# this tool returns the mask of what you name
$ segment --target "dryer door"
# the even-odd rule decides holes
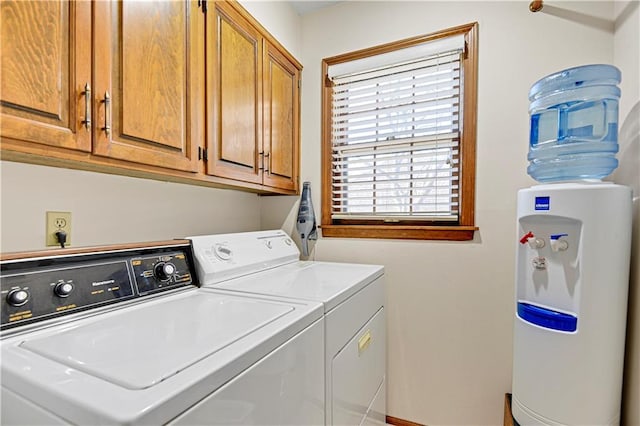
[[[332,423],[338,425],[350,424],[355,425],[362,424],[365,417],[385,379],[385,321],[384,308],[381,308],[368,323],[364,325],[342,350],[332,359]],[[369,413],[372,418],[384,416],[385,407],[379,403],[374,406],[382,408],[382,413]]]

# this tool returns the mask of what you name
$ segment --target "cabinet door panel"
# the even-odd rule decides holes
[[[209,85],[207,99],[209,126],[208,130],[209,156],[207,173],[260,184],[262,173],[260,166],[261,127],[262,71],[259,64],[261,52],[260,33],[227,4],[216,2],[214,11],[208,15],[207,36],[207,56]]]
[[[96,65],[96,115],[99,121],[96,131],[94,154],[178,170],[197,171],[196,149],[203,136],[203,94],[204,80],[202,35],[204,18],[194,2],[161,1],[145,2],[127,0],[119,2],[95,2],[96,30],[94,58]],[[108,91],[110,95],[110,102],[106,103],[103,98]]]
[[[1,133],[3,137],[86,151],[91,149],[91,130],[83,126],[86,102],[83,95],[85,84],[90,84],[91,74],[90,42],[91,38],[91,4],[87,2],[47,1],[2,1],[1,12],[2,43],[1,82]]]
[[[221,159],[252,167],[255,163],[255,144],[246,143],[244,136],[254,137],[256,126],[257,84],[256,79],[257,71],[255,59],[256,47],[254,39],[247,38],[227,21],[222,18],[220,32],[221,43],[220,50],[220,100],[224,117],[221,121],[221,135],[224,142],[221,149]]]
[[[134,139],[156,142],[169,147],[179,149],[186,136],[185,119],[187,94],[185,89],[188,77],[186,73],[188,53],[188,46],[185,11],[181,10],[184,5],[177,2],[156,2],[151,5],[144,2],[129,1],[123,4],[122,17],[122,51],[120,68],[122,75],[118,99],[122,101],[117,111],[123,115],[117,119],[122,126],[122,135]],[[175,37],[167,35],[180,35]]]
[[[266,42],[264,67],[265,87],[264,126],[265,152],[269,154],[264,178],[264,185],[293,190],[297,189],[299,129],[299,105],[298,92],[299,70],[279,52]]]

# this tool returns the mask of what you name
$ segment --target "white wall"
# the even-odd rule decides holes
[[[196,234],[249,231],[259,229],[259,200],[257,195],[248,193],[81,171],[55,168],[2,161],[0,165],[1,187],[1,216],[0,223],[2,252],[45,249],[45,211],[72,211],[72,246],[76,247],[131,242],[153,241],[183,237]]]
[[[476,222],[480,229],[474,241],[466,243],[322,238],[316,243],[313,255],[319,260],[377,263],[385,265],[387,281],[388,373],[388,415],[431,425],[501,425],[504,393],[511,391],[514,254],[516,241],[515,200],[517,189],[535,184],[526,174],[528,139],[527,93],[532,83],[547,74],[567,67],[591,63],[613,63],[613,32],[599,19],[589,19],[589,15],[613,19],[612,2],[552,2],[555,6],[569,11],[580,23],[546,13],[531,14],[528,10],[528,1],[506,2],[445,1],[403,2],[371,2],[350,0],[302,17],[302,61],[303,65],[301,178],[312,182],[316,214],[320,214],[320,66],[322,58],[474,21],[479,21],[478,165]],[[261,227],[294,230],[297,201],[294,197],[262,197],[261,202]]]
[[[614,64],[621,69],[622,74],[620,110],[620,132],[619,137],[620,151],[618,157],[621,163],[613,178],[616,182],[632,187],[634,192],[634,222],[631,261],[628,317],[623,406],[624,407],[623,418],[626,425],[640,425],[640,1],[622,1],[615,4]]]
[[[300,60],[301,52],[301,22],[300,18],[288,2],[284,1],[258,0],[239,0],[243,7],[273,36],[297,59]]]

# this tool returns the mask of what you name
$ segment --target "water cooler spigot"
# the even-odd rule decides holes
[[[528,233],[523,236],[520,240],[521,245],[522,244],[527,244],[529,245],[531,249],[539,249],[544,248],[545,244],[544,240],[539,238],[535,238],[533,232],[529,231]]]
[[[543,270],[547,269],[547,261],[545,257],[539,256],[532,259],[532,264],[536,270]]]
[[[533,232],[530,231],[522,237],[519,241],[521,242],[519,243],[524,245],[524,244],[528,243],[529,239],[535,238]]]
[[[556,234],[550,235],[550,242],[551,248],[553,252],[563,251],[567,250],[569,246],[568,242],[564,239],[560,239],[563,237],[567,237],[569,235],[565,233],[561,233],[563,234]]]

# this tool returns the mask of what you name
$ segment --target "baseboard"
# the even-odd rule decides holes
[[[386,423],[390,425],[401,426],[425,426],[425,425],[418,423],[390,416],[386,416]]]
[[[518,424],[514,421],[512,414],[511,403],[512,396],[510,393],[506,393],[505,396],[504,405],[504,409],[503,426],[513,426]]]
[[[514,420],[512,416],[511,407],[511,399],[512,395],[509,393],[505,394],[504,407],[504,415],[503,426],[515,426],[518,424]],[[390,425],[401,426],[426,426],[421,424],[398,418],[390,416],[386,416],[386,423]]]
[[[516,426],[517,424],[514,420],[511,414],[511,393],[504,394],[504,421],[503,426]],[[387,416],[387,424],[391,425],[400,426],[426,426],[420,423],[411,422],[407,420],[400,419],[396,417]]]

